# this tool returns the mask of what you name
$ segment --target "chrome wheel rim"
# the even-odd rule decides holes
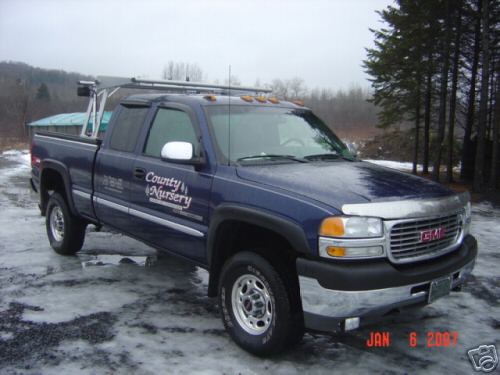
[[[245,274],[237,279],[233,285],[231,297],[232,301],[232,308],[236,319],[240,326],[247,332],[253,335],[259,335],[265,332],[272,322],[274,311],[272,301],[268,290],[263,281],[257,276],[250,274]]]
[[[64,236],[64,218],[62,210],[59,206],[55,206],[51,211],[49,220],[51,233],[54,239],[59,242],[63,240]]]

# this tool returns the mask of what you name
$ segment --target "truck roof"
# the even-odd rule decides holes
[[[197,103],[208,106],[213,105],[228,105],[229,101],[233,105],[254,105],[273,107],[277,107],[309,109],[299,102],[281,100],[277,103],[273,103],[268,100],[264,101],[257,100],[255,96],[244,95],[240,96],[234,96],[210,94],[205,94],[167,93],[154,93],[150,94],[136,94],[128,96],[121,101],[122,104],[149,104],[163,102],[174,102],[186,104],[193,104]]]

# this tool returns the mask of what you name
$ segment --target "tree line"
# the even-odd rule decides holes
[[[413,172],[417,172],[417,164],[422,163],[424,173],[429,173],[432,166],[432,177],[439,182],[442,165],[446,167],[445,181],[452,182],[454,178],[453,167],[460,163],[460,177],[473,183],[473,190],[497,189],[500,167],[499,152],[500,106],[500,3],[496,0],[397,0],[395,4],[379,12],[384,24],[380,29],[374,29],[375,47],[368,49],[364,65],[371,78],[373,93],[372,101],[379,109],[379,127],[387,128],[408,121],[412,123],[414,138]],[[459,148],[458,159],[453,151]]]
[[[262,86],[272,90],[272,94],[280,98],[293,100],[298,99],[303,100],[306,106],[310,108],[333,130],[341,137],[352,141],[361,139],[365,140],[374,136],[377,132],[377,109],[375,105],[368,100],[372,97],[369,89],[354,85],[346,89],[341,89],[335,90],[327,88],[319,88],[309,89],[305,84],[304,80],[298,77],[288,79],[274,79],[270,83],[261,85],[257,79],[255,86]]]
[[[367,100],[371,97],[371,92],[366,88],[354,85],[346,89],[335,90],[328,88],[319,88],[309,89],[302,78],[298,77],[287,79],[276,78],[267,83],[257,78],[253,87],[260,87],[272,90],[272,95],[287,100],[300,99],[342,137],[352,140],[370,138],[376,133],[377,109],[375,105]],[[173,80],[203,81],[207,76],[199,65],[169,60],[162,71],[162,79]],[[231,86],[238,86],[243,84],[236,75],[231,75]],[[229,79],[225,78],[222,83],[229,84]],[[218,79],[214,83],[219,84]]]
[[[85,111],[87,99],[76,96],[77,80],[92,80],[94,77],[77,73],[37,68],[24,63],[14,62],[0,62],[0,137],[23,138],[26,134],[25,124],[43,117],[63,113]],[[370,96],[369,90],[354,86],[344,90],[322,89],[308,89],[303,79],[299,78],[275,79],[268,83],[255,82],[255,86],[273,89],[273,94],[284,99],[301,99],[341,136],[349,139],[368,138],[373,135],[377,119],[375,105],[367,101]],[[182,62],[168,61],[160,74],[163,79],[171,80],[207,81],[207,75],[199,65]],[[133,94],[134,90],[121,90],[108,101],[107,108],[112,109],[123,96]],[[241,80],[234,75],[230,77],[232,86],[242,85]],[[225,79],[222,83],[227,84],[229,80]]]
[[[37,68],[24,63],[4,61],[0,63],[0,138],[7,139],[21,140],[27,136],[25,124],[34,120],[58,113],[78,112],[85,111],[87,100],[76,95],[76,81],[81,80],[88,80],[92,77],[77,73],[70,73],[60,70],[54,70]]]

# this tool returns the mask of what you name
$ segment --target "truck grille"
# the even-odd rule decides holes
[[[401,222],[393,225],[390,231],[390,251],[394,262],[398,263],[402,263],[435,257],[448,251],[456,244],[460,237],[462,228],[462,216],[458,214],[441,217],[426,219],[419,219]],[[433,237],[428,231],[434,231]],[[426,234],[430,235],[426,238],[422,239]]]

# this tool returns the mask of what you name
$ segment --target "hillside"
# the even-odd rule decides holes
[[[0,148],[4,142],[10,144],[25,138],[26,134],[24,124],[40,118],[60,113],[85,111],[88,99],[76,97],[77,80],[91,80],[93,77],[79,73],[60,70],[37,68],[21,62],[3,61],[0,66]],[[370,95],[368,90],[355,86],[346,90],[318,89],[309,90],[304,84],[302,80],[297,81],[301,84],[296,97],[301,99],[341,137],[346,139],[359,141],[370,139],[380,131],[376,128],[377,118],[377,108],[367,100]],[[286,92],[280,96],[279,87],[275,87],[277,83],[285,87],[293,81],[281,81],[277,79],[269,87],[280,97],[287,97]],[[113,97],[107,107],[112,109],[122,95],[129,95],[131,91],[123,90]]]
[[[76,96],[77,81],[81,79],[91,79],[92,77],[83,74],[58,70],[52,70],[37,68],[21,62],[5,62],[0,62],[0,137],[5,138],[22,138],[24,134],[24,123],[42,117],[57,113],[79,111],[85,108],[87,100]]]

